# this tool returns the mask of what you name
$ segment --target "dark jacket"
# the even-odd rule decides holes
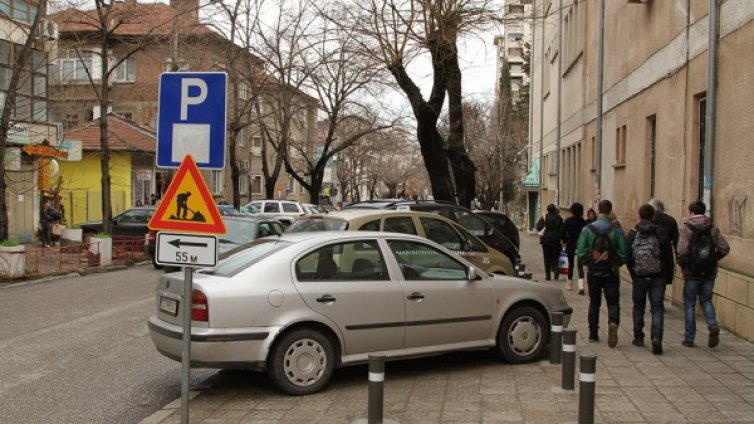
[[[633,243],[637,233],[654,233],[657,237],[660,249],[660,259],[662,266],[662,271],[658,275],[645,277],[643,278],[663,277],[668,285],[673,282],[674,265],[672,244],[665,229],[648,220],[642,220],[628,233],[626,246],[627,250],[626,265],[633,280],[636,281],[637,277],[634,271],[635,264],[633,257]]]
[[[663,212],[657,212],[654,217],[652,222],[660,227],[664,228],[673,246],[673,248],[677,250],[677,247],[679,239],[679,230],[678,225],[675,219],[671,216]]]
[[[540,244],[550,246],[560,246],[561,233],[563,228],[563,219],[557,214],[553,213],[549,213],[539,220],[536,227],[539,232],[544,228],[544,233],[540,239]]]
[[[569,254],[573,254],[576,251],[578,239],[583,228],[588,223],[581,217],[571,216],[565,220],[561,237],[561,241],[566,245],[566,250]]]
[[[730,248],[727,242],[721,234],[719,229],[711,223],[710,219],[705,215],[692,215],[680,229],[679,240],[676,253],[685,278],[694,278],[689,268],[686,264],[686,260],[691,251],[692,230],[689,226],[699,229],[703,229],[711,227],[711,235],[716,247],[717,259],[719,260],[725,257],[729,253]],[[715,268],[715,276],[717,269]]]

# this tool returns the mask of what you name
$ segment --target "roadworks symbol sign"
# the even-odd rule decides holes
[[[219,212],[203,178],[197,167],[196,163],[191,156],[187,155],[181,163],[163,198],[152,217],[148,225],[150,230],[166,230],[210,234],[226,234],[226,228]]]

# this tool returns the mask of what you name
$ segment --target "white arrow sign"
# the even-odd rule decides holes
[[[185,234],[158,232],[157,235],[156,252],[155,257],[157,263],[161,265],[166,265],[190,267],[213,267],[217,265],[218,250],[217,237],[210,235]]]

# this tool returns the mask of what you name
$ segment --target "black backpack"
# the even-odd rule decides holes
[[[714,277],[717,266],[717,249],[711,233],[712,226],[702,229],[700,229],[688,224],[685,224],[690,228],[692,234],[688,256],[686,264],[692,276],[699,277]]]
[[[592,243],[588,266],[590,274],[597,277],[608,277],[615,274],[615,250],[609,236],[610,232],[614,229],[613,225],[609,226],[605,232],[600,232],[594,224],[590,224],[586,227],[596,235]]]

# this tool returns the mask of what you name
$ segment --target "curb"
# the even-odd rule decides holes
[[[66,278],[74,278],[94,274],[105,273],[125,270],[134,267],[142,267],[152,263],[149,261],[142,261],[131,266],[125,265],[115,265],[107,267],[85,268],[81,268],[64,274],[52,275],[33,280],[25,281],[14,283],[0,284],[0,290],[15,287],[21,287],[34,284],[44,283]]]
[[[180,409],[180,404],[181,400],[179,398],[172,401],[166,405],[161,409],[157,411],[140,421],[140,424],[157,424],[164,420],[175,412]],[[193,399],[201,393],[197,390],[191,390],[189,393],[189,400]]]

